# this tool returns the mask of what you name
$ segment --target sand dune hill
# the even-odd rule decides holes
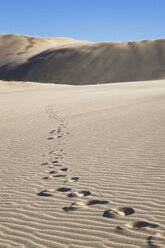
[[[73,84],[77,85],[82,84],[91,84],[132,81],[149,80],[153,80],[165,78],[165,39],[130,42],[108,42],[94,43],[64,38],[37,38],[25,36],[11,35],[0,35],[0,51],[1,55],[0,62],[0,79],[11,80],[18,80],[56,83],[69,84]]]
[[[6,35],[4,34],[0,34],[0,55],[1,53],[0,60],[0,71],[4,71],[8,68],[12,68],[27,62],[33,56],[37,55],[46,50],[53,48],[53,49],[65,47],[67,45],[71,46],[75,46],[78,44],[90,43],[88,42],[82,41],[78,41],[68,38],[45,38],[33,37],[25,36],[10,34]]]

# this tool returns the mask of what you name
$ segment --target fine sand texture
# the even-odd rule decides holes
[[[0,35],[0,79],[6,80],[29,81],[79,85],[121,82],[139,81],[165,79],[165,39],[136,41],[130,42],[103,42],[95,43],[84,41],[78,41],[67,38],[40,38],[16,35]]]
[[[72,86],[49,84],[14,82],[0,82],[0,203],[0,248],[161,248],[165,247],[165,113],[165,80],[138,82],[81,86]]]

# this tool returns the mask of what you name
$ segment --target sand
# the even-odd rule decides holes
[[[165,247],[165,195],[164,191],[165,183],[165,117],[164,113],[165,99],[165,80],[157,81],[110,84],[78,86],[16,82],[0,82],[0,118],[1,122],[0,133],[0,229],[0,247],[5,248],[97,248],[140,248],[148,247],[152,248]]]
[[[67,38],[40,38],[17,35],[0,35],[0,79],[6,80],[31,81],[64,84],[81,85],[136,81],[156,80],[165,78],[165,39],[149,40],[126,42],[96,42],[78,41]]]

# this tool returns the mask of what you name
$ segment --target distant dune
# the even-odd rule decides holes
[[[0,79],[5,80],[28,81],[44,82],[79,85],[84,84],[94,84],[119,82],[140,81],[161,79],[165,78],[165,39],[128,42],[103,42],[95,43],[84,41],[78,41],[67,38],[40,38],[15,35],[0,35]]]

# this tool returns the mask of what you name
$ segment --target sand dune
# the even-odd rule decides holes
[[[90,43],[88,42],[82,41],[78,41],[68,38],[47,38],[33,37],[25,36],[10,34],[6,35],[4,34],[0,34],[0,53],[1,51],[0,66],[2,66],[7,65],[13,63],[13,65],[16,64],[20,64],[28,61],[28,59],[35,55],[39,54],[44,51],[51,48],[61,48],[69,45],[70,46],[76,46],[77,44],[86,43]]]
[[[116,82],[140,81],[161,79],[165,78],[165,39],[130,42],[108,42],[94,43],[64,38],[38,38],[25,36],[11,35],[0,35],[0,51],[1,55],[0,62],[0,79],[11,80],[45,82],[63,84],[73,84],[77,85],[84,84],[96,84]]]
[[[89,85],[81,87],[66,85],[42,84],[15,82],[0,82],[0,117],[1,123],[0,136],[0,247],[5,248],[19,247],[24,248],[159,248],[165,247],[165,196],[164,192],[165,178],[165,106],[165,80],[158,81],[136,82],[101,85]],[[49,180],[44,180],[44,177],[54,176]],[[48,137],[55,137],[49,140]]]

